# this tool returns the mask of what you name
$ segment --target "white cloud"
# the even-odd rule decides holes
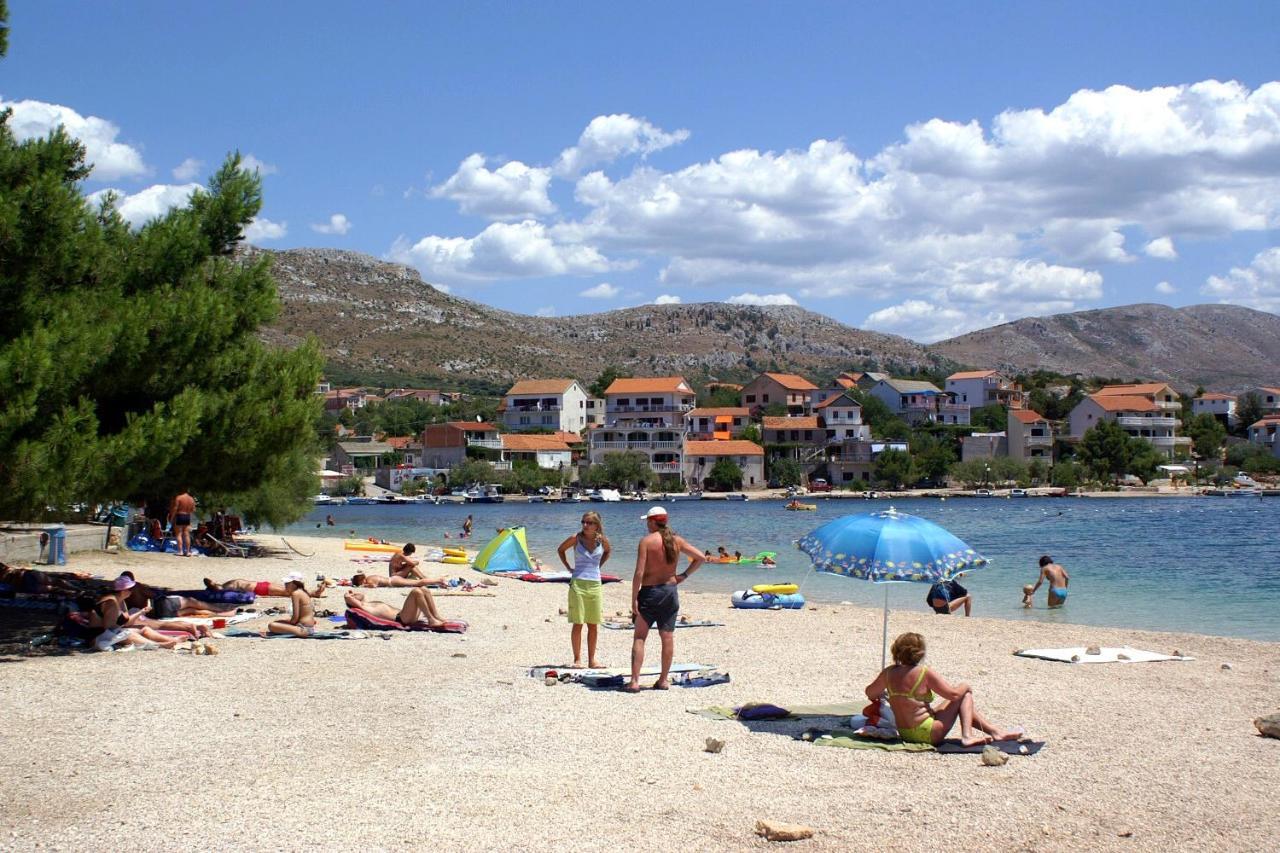
[[[251,172],[257,171],[260,176],[264,177],[279,172],[275,165],[266,163],[261,160],[252,154],[247,154],[242,157],[241,164],[241,168]]]
[[[1280,313],[1280,246],[1266,249],[1258,253],[1247,267],[1234,267],[1226,276],[1211,276],[1201,289],[1202,293],[1218,298],[1222,302],[1238,304],[1269,312]]]
[[[555,209],[547,194],[551,171],[545,168],[532,168],[519,161],[509,161],[493,171],[487,169],[485,157],[480,154],[472,154],[463,160],[455,174],[443,183],[431,189],[430,196],[438,198],[445,198],[458,202],[463,213],[480,215],[497,220],[519,219],[552,213]]]
[[[908,300],[902,303],[879,310],[869,315],[863,323],[864,328],[901,335],[913,340],[929,343],[963,334],[974,329],[1003,322],[1002,318],[991,322],[969,315],[959,310],[922,300]]]
[[[1154,287],[1155,291],[1163,295],[1171,295],[1177,292],[1179,289],[1168,281],[1160,281]]]
[[[1160,237],[1149,242],[1143,247],[1143,251],[1150,257],[1165,260],[1173,260],[1178,258],[1178,254],[1172,240],[1167,237]]]
[[[602,283],[581,291],[579,295],[583,297],[595,299],[609,299],[618,296],[621,292],[621,288],[606,282]]]
[[[556,316],[556,309],[552,306],[545,306],[539,308],[534,311],[534,316],[548,318]]]
[[[659,305],[682,304],[682,299],[679,295],[661,294],[654,301],[654,305]]]
[[[202,161],[195,158],[187,158],[171,171],[173,176],[178,181],[189,182],[196,178],[199,174],[204,165]]]
[[[163,216],[171,209],[186,205],[193,193],[202,188],[200,184],[189,183],[181,185],[153,185],[131,195],[114,189],[102,190],[91,194],[86,198],[95,207],[107,194],[115,193],[115,210],[136,229],[151,220]]]
[[[318,233],[336,235],[344,235],[348,233],[352,227],[350,221],[342,213],[335,213],[330,216],[327,223],[311,224],[309,228]]]
[[[626,264],[612,265],[595,247],[558,241],[544,225],[531,219],[518,223],[494,222],[473,238],[428,236],[412,244],[402,237],[394,243],[389,253],[390,259],[415,266],[428,278],[457,282],[562,275],[580,275],[604,272],[612,268],[626,268]]]
[[[44,137],[61,125],[69,135],[79,140],[85,147],[86,159],[93,167],[91,177],[96,180],[109,181],[146,175],[149,171],[139,150],[133,146],[117,141],[120,129],[108,120],[92,116],[84,116],[69,107],[32,100],[11,102],[0,99],[0,109],[13,109],[8,124],[19,142]]]
[[[746,292],[731,297],[726,300],[727,304],[740,305],[763,306],[793,306],[798,304],[794,298],[785,293],[763,294],[758,294]]]
[[[287,235],[287,222],[278,223],[261,217],[255,217],[245,229],[244,238],[248,243],[257,245],[265,241],[280,239]]]
[[[563,150],[555,165],[557,175],[569,177],[595,165],[610,163],[622,157],[635,154],[646,155],[683,142],[690,136],[687,130],[665,131],[644,119],[625,114],[595,116],[583,131],[576,145]]]

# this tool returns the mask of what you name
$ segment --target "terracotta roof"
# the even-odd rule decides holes
[[[743,417],[748,417],[750,413],[749,409],[745,407],[709,407],[707,408],[696,408],[685,413],[686,418],[695,417],[734,416]]]
[[[799,417],[775,417],[767,416],[763,418],[762,425],[764,429],[819,429],[817,416]]]
[[[799,375],[767,372],[763,374],[769,377],[781,385],[788,390],[797,391],[806,391],[817,390],[817,386]]]
[[[605,392],[607,395],[647,393],[684,393],[693,394],[692,390],[683,378],[679,376],[661,377],[621,378],[614,380]]]
[[[1280,394],[1280,387],[1274,386],[1260,386],[1257,390],[1275,394]]]
[[[566,431],[557,430],[551,435],[569,445],[581,444],[585,441],[579,434]]]
[[[525,434],[509,433],[501,435],[502,447],[507,450],[528,452],[537,451],[568,451],[569,447],[563,440],[553,435],[533,435]]]
[[[834,380],[835,385],[845,389],[856,387],[857,380],[852,379],[845,375],[841,375]]]
[[[417,438],[412,436],[390,436],[383,439],[384,442],[398,450],[401,450],[417,441]]]
[[[448,421],[447,425],[461,430],[472,431],[496,431],[497,427],[489,423],[465,421]]]
[[[954,380],[975,379],[989,377],[998,373],[994,370],[977,370],[973,371],[964,371],[955,373],[947,377],[947,381]]]
[[[1206,392],[1196,399],[1207,400],[1235,400],[1237,399],[1236,395],[1214,392]]]
[[[1097,391],[1094,396],[1130,396],[1152,394],[1167,390],[1174,390],[1165,383],[1143,383],[1141,384],[1125,384],[1105,386]]]
[[[1040,414],[1032,410],[1010,410],[1009,414],[1019,421],[1024,424],[1031,424],[1039,422],[1047,422],[1047,418]]]
[[[763,456],[764,451],[761,446],[747,440],[723,440],[719,441],[685,441],[685,457],[692,455],[701,456]]]
[[[1280,415],[1267,415],[1250,425],[1250,429],[1263,427],[1268,425],[1275,424],[1280,425]]]
[[[519,380],[506,392],[506,396],[525,394],[561,394],[567,391],[576,380],[570,379],[541,379],[537,380]]]
[[[855,406],[861,408],[861,404],[844,392],[840,392],[831,395],[815,406],[816,409],[823,409],[835,405]],[[842,399],[845,402],[841,403]]]
[[[1137,396],[1104,395],[1094,394],[1088,398],[1099,404],[1107,412],[1128,411],[1153,411],[1157,408],[1152,401],[1145,397]]]

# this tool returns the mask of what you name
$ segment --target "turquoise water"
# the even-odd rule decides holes
[[[976,615],[1017,620],[1036,620],[1280,640],[1280,498],[1181,498],[1179,499],[909,499],[896,502],[897,508],[943,525],[991,560],[991,564],[967,575],[963,583],[975,594]],[[883,605],[884,587],[814,572],[792,541],[839,515],[887,508],[890,501],[818,501],[817,512],[787,512],[780,501],[668,503],[673,528],[698,547],[715,551],[718,545],[750,555],[765,549],[778,552],[775,569],[711,564],[695,575],[692,589],[729,593],[757,583],[796,582],[809,600]],[[456,536],[466,515],[473,514],[476,532],[468,547],[480,548],[498,527],[525,525],[531,552],[546,565],[559,567],[554,548],[579,528],[580,513],[589,508],[601,512],[614,552],[607,570],[629,579],[638,540],[646,528],[639,517],[649,504],[627,503],[318,507],[307,519],[283,531],[340,538],[374,536],[392,541],[443,542],[446,530]],[[1072,579],[1067,607],[1046,611],[1042,586],[1032,611],[1021,608],[1021,586],[1037,579],[1039,556],[1048,553],[1068,570]],[[891,608],[924,610],[924,585],[893,584],[888,592]],[[330,513],[338,526],[315,528]]]

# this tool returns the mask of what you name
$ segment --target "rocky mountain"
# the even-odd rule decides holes
[[[712,377],[727,381],[746,379],[764,369],[794,370],[817,379],[867,362],[896,370],[951,366],[920,345],[900,337],[855,329],[799,307],[750,307],[717,303],[639,307],[596,314],[543,318],[507,312],[447,294],[423,282],[416,270],[363,255],[335,250],[302,249],[270,252],[284,310],[264,335],[269,342],[293,346],[310,333],[317,335],[336,374],[351,377],[388,377],[505,388],[519,376],[569,376],[591,381],[609,365],[636,375],[684,375],[691,380]]]
[[[931,345],[930,350],[962,364],[990,366],[1011,370],[1047,369],[1066,374],[1166,381],[1181,390],[1192,390],[1198,385],[1218,391],[1240,391],[1263,384],[1280,383],[1280,316],[1237,306],[1213,304],[1173,308],[1155,303],[1125,306],[1024,319],[978,331]]]

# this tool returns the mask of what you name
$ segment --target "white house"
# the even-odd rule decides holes
[[[600,463],[607,453],[637,451],[645,454],[653,471],[660,475],[684,475],[682,464],[686,414],[695,407],[696,396],[690,385],[681,376],[616,379],[606,390],[604,423],[588,432],[590,463]]]
[[[937,423],[970,424],[970,406],[957,404],[948,393],[927,381],[887,378],[879,381],[870,389],[870,393],[882,401],[897,415],[913,425],[928,421]]]
[[[1234,428],[1238,422],[1237,411],[1237,396],[1228,394],[1212,392],[1207,392],[1192,400],[1192,410],[1194,415],[1205,414],[1211,414],[1229,428]]]
[[[1025,395],[1020,386],[996,370],[974,370],[954,373],[946,379],[946,389],[955,403],[976,408],[992,405],[1001,405],[1011,409],[1020,409],[1024,407]]]
[[[685,443],[684,462],[684,480],[694,488],[701,488],[706,477],[719,459],[728,459],[737,464],[742,472],[742,490],[757,490],[765,487],[763,448],[752,442],[744,440],[726,440],[700,441],[692,440]]]
[[[576,380],[568,379],[520,380],[506,392],[501,406],[503,423],[511,431],[526,431],[530,429],[541,428],[568,432],[581,433],[587,426],[587,393]]]
[[[831,395],[815,405],[814,412],[819,418],[821,425],[825,428],[827,441],[866,441],[871,439],[870,426],[862,422],[862,407],[849,393],[842,391]]]
[[[570,467],[572,463],[572,451],[568,444],[559,436],[551,435],[527,435],[507,433],[500,436],[501,444],[501,459],[506,462],[532,461],[540,468],[551,470],[562,470]]]
[[[1104,421],[1113,421],[1131,435],[1147,440],[1166,456],[1172,458],[1178,450],[1190,451],[1191,438],[1176,435],[1180,421],[1177,412],[1182,408],[1176,394],[1169,386],[1161,382],[1139,385],[1108,386],[1085,398],[1071,411],[1068,419],[1070,440],[1079,441],[1087,430]]]

